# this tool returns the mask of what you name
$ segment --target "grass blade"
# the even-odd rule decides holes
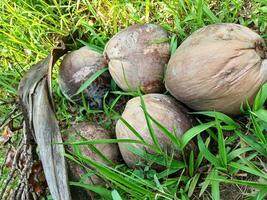
[[[200,176],[199,172],[198,174],[195,175],[192,180],[189,187],[188,193],[188,197],[191,197],[193,194],[198,181]]]
[[[267,99],[267,83],[265,83],[261,88],[257,94],[254,101],[253,107],[253,111],[256,111],[262,108]]]
[[[204,157],[203,154],[204,153],[199,152],[199,154],[196,161],[196,168],[199,168],[202,162]],[[205,142],[205,146],[208,147],[210,143],[210,137],[208,137]]]
[[[148,113],[146,112],[148,111],[144,111],[152,121],[152,122],[156,124],[156,125],[162,132],[163,133],[172,141],[172,143],[176,145],[178,149],[179,147],[180,149],[180,145],[179,140],[177,140],[176,136],[172,133],[155,119]]]
[[[213,126],[214,126],[214,122],[210,122],[210,123],[201,124],[190,129],[184,133],[184,134],[181,139],[181,149],[183,149],[191,140],[193,138],[197,135],[208,129]]]
[[[228,179],[224,178],[226,177],[218,176],[219,175],[212,177],[211,180],[216,181],[222,182],[230,184],[235,184],[240,185],[247,186],[255,188],[262,190],[262,189],[266,189],[266,183],[262,183],[250,181],[243,180],[231,179],[232,180]]]
[[[265,174],[261,172],[250,167],[248,167],[239,163],[234,162],[230,162],[232,163],[229,163],[229,167],[230,166],[239,170],[241,170],[254,175],[261,177],[265,179],[267,179],[267,174]]]
[[[236,130],[235,133],[236,134],[242,139],[251,147],[258,152],[264,156],[267,156],[267,151],[265,147],[259,143],[257,141],[255,138],[255,137],[242,134],[240,131]]]
[[[93,144],[91,145],[96,144],[105,144],[122,143],[139,143],[143,144],[142,142],[138,140],[124,139],[103,139],[99,140],[88,140],[73,142],[65,142],[61,144],[72,145],[84,145]]]
[[[225,145],[225,141],[223,135],[222,129],[220,124],[219,123],[217,118],[215,118],[216,126],[218,133],[218,140],[219,152],[219,156],[223,166],[226,167],[227,165],[227,155]]]
[[[209,173],[205,180],[202,184],[201,189],[199,195],[199,197],[201,197],[208,187],[210,185],[211,181],[210,178],[211,180],[212,173],[213,172]]]
[[[261,120],[265,122],[266,124],[267,122],[267,110],[263,109],[258,109],[257,111],[251,112],[253,114]]]
[[[147,161],[152,161],[157,164],[168,167],[168,169],[177,169],[177,170],[185,168],[185,164],[183,162],[170,158],[166,155],[154,155],[150,154],[145,151],[144,150],[135,148],[131,146],[129,146],[128,149],[129,151],[138,156],[142,158]]]
[[[117,190],[113,190],[111,193],[112,197],[113,200],[122,200],[122,199]]]
[[[100,186],[99,186],[88,184],[77,182],[70,182],[70,185],[75,186],[81,187],[87,190],[89,190],[96,193],[97,194],[106,199],[111,200],[112,200],[112,196],[110,191]]]
[[[262,143],[267,145],[267,143],[265,135],[262,130],[259,124],[255,118],[255,116],[250,113],[250,117],[252,121],[253,127],[253,133],[259,138]],[[264,121],[266,120],[265,118]]]
[[[75,94],[76,95],[80,94],[83,90],[84,90],[94,81],[101,75],[108,70],[108,68],[105,68],[101,69],[97,71],[88,79],[83,83]]]
[[[203,23],[203,18],[202,20],[203,16],[203,0],[197,0],[197,21],[199,25],[202,25]]]
[[[112,168],[106,166],[101,163],[99,163],[88,158],[84,156],[80,156],[80,158],[91,165],[96,168],[97,171],[106,178],[113,182],[118,182],[123,185],[129,188],[129,190],[133,190],[138,193],[143,195],[146,196],[146,195],[153,196],[153,195],[150,190],[145,189],[142,185],[134,179],[129,176],[126,176],[129,178],[127,178],[121,174],[122,173]]]
[[[136,131],[134,127],[129,124],[125,119],[121,117],[119,120],[121,120],[133,134],[145,144],[147,144],[141,135]]]
[[[246,147],[248,148],[241,148],[234,150],[229,153],[228,152],[227,158],[228,162],[229,162],[241,155],[249,151],[251,151],[254,149],[250,147]]]
[[[192,177],[195,170],[194,167],[195,167],[194,164],[194,152],[192,151],[190,152],[189,163],[189,173],[190,177]]]
[[[170,45],[170,49],[171,55],[175,53],[176,50],[178,45],[177,44],[177,39],[176,35],[173,35],[171,39]]]
[[[220,112],[212,111],[202,111],[200,112],[192,112],[192,114],[199,114],[211,117],[216,118],[220,121],[224,122],[226,124],[231,125],[236,128],[240,127],[239,126],[235,121],[228,116]]]
[[[216,17],[216,16],[209,8],[206,4],[203,4],[203,10],[206,15],[211,19],[213,23],[219,23],[220,21],[220,19]]]
[[[220,191],[219,182],[221,181],[217,180],[213,179],[217,176],[218,176],[218,174],[217,170],[214,169],[211,173],[211,191],[213,199],[214,200],[220,200]]]
[[[78,41],[82,43],[84,45],[88,47],[88,48],[101,54],[103,53],[104,49],[98,46],[91,44],[88,43],[84,41],[78,39]]]
[[[207,149],[200,135],[198,135],[198,146],[200,151],[204,157],[216,167],[221,167],[220,161]]]
[[[158,141],[158,139],[155,132],[154,128],[152,126],[151,121],[148,115],[146,114],[148,113],[147,110],[143,97],[140,91],[139,90],[139,94],[141,103],[141,108],[143,109],[145,118],[146,119],[146,123],[149,130],[150,135],[153,141],[153,143],[159,152],[162,152],[161,147]]]

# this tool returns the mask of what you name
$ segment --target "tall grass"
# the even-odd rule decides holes
[[[221,199],[220,193],[221,189],[226,184],[245,186],[251,188],[251,193],[243,194],[242,198],[259,199],[264,199],[267,195],[266,185],[267,177],[266,166],[263,161],[267,159],[266,144],[266,134],[259,134],[259,130],[266,132],[266,121],[254,115],[254,120],[251,116],[252,111],[248,107],[247,118],[254,122],[248,121],[245,127],[242,126],[233,119],[223,113],[215,112],[198,112],[193,114],[197,116],[203,115],[209,120],[205,123],[199,122],[199,124],[190,129],[180,138],[174,138],[174,134],[170,132],[159,122],[154,119],[147,111],[146,106],[140,93],[141,103],[140,105],[143,110],[150,133],[151,138],[155,137],[152,144],[146,144],[139,133],[135,130],[133,126],[125,121],[123,121],[132,133],[136,135],[136,140],[132,141],[128,140],[103,140],[75,142],[67,143],[77,145],[125,142],[129,143],[136,142],[143,144],[154,152],[153,154],[141,149],[129,148],[129,152],[133,153],[138,156],[143,160],[141,166],[138,162],[135,169],[130,169],[124,165],[120,165],[119,168],[106,166],[91,159],[83,155],[72,154],[72,159],[77,159],[94,167],[97,174],[112,183],[112,187],[106,190],[110,195],[108,199],[116,199],[112,193],[116,193],[115,197],[119,195],[123,199],[176,199],[207,198],[208,193],[211,199]],[[189,158],[177,160],[168,153],[161,150],[153,130],[155,126],[173,142],[173,146],[181,152],[185,149],[190,142],[196,142],[195,138],[197,138],[198,151],[191,151]],[[267,84],[265,84],[259,92],[254,103],[253,108],[261,109],[266,112],[264,105],[267,93],[265,89]],[[150,162],[165,166],[165,170],[161,171],[155,171]],[[90,186],[80,182],[75,184],[90,190]],[[245,178],[240,178],[238,174],[245,174]],[[265,180],[260,183],[259,180]],[[256,192],[252,192],[253,188]],[[104,197],[100,192],[100,196]]]

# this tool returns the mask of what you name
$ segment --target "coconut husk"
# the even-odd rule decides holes
[[[223,112],[229,114],[235,115],[240,113],[240,107],[242,103],[246,106],[246,101],[252,103],[256,94],[261,86],[267,79],[267,69],[266,48],[264,40],[258,34],[246,27],[236,24],[224,23],[206,26],[200,29],[195,32],[185,40],[171,57],[166,70],[165,85],[167,89],[175,98],[195,110],[201,111],[206,110],[214,110]]]

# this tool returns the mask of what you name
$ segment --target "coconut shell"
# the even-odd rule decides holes
[[[69,129],[64,133],[64,140],[68,140],[74,141],[72,140],[78,141],[82,140],[81,136],[89,140],[112,139],[112,135],[110,133],[99,126],[84,122],[75,125]],[[96,144],[95,147],[102,152],[103,156],[104,155],[115,164],[119,162],[120,156],[118,146],[115,144]],[[79,181],[82,176],[88,173],[84,168],[70,160],[68,160],[69,177],[70,181]],[[96,154],[86,145],[81,145],[80,148],[82,154],[92,159],[93,160],[106,165],[110,165],[111,164]],[[96,185],[100,185],[104,186],[105,184],[104,180],[100,177],[96,175],[92,175],[91,177],[85,180],[85,183],[90,184]],[[87,192],[85,193],[80,191],[74,194],[76,199],[85,199],[89,196],[94,196],[92,192]],[[73,148],[70,144],[67,148],[73,152]],[[72,191],[77,189],[77,187],[74,187],[75,189],[72,188]],[[77,197],[78,193],[81,196]]]
[[[181,137],[192,125],[192,122],[190,118],[187,114],[187,110],[173,98],[169,96],[161,94],[148,94],[143,96],[146,107],[149,114],[160,123],[170,131],[176,130],[177,137]],[[140,97],[136,97],[127,102],[124,112],[122,114],[122,118],[126,120],[143,138],[148,144],[153,144],[153,141],[150,135],[143,110],[140,106],[141,104]],[[138,149],[143,149],[147,151],[152,153],[151,151],[140,144],[119,143],[120,151],[124,160],[129,167],[134,167],[135,165],[141,158],[132,153],[128,149],[128,147],[131,146]],[[152,124],[154,129],[160,145],[165,152],[173,152],[174,148],[173,144],[164,133],[163,134],[153,122]],[[128,128],[120,119],[116,125],[116,133],[117,139],[130,139],[139,140]],[[180,154],[176,151],[177,155],[173,155],[178,158]]]
[[[94,51],[85,46],[79,49],[69,53],[65,56],[60,66],[59,73],[59,83],[61,90],[66,97],[70,100],[78,103],[81,99],[81,95],[75,95],[78,90],[84,82],[88,79],[97,71],[106,67],[107,67],[107,63],[102,54]],[[93,82],[92,82],[90,86],[86,88],[83,92],[85,96],[89,101],[91,107],[98,108],[102,108],[102,100],[104,95],[110,88],[110,82],[111,78],[108,73],[104,73]]]
[[[204,27],[194,33],[185,40],[171,57],[166,70],[165,85],[168,91],[178,100],[184,103],[193,109],[200,111],[207,110],[214,110],[235,115],[240,113],[240,109],[241,103],[247,102],[252,103],[255,96],[261,86],[267,80],[267,62],[265,53],[266,47],[263,39],[258,34],[246,27],[239,25],[238,24],[217,24]]]
[[[163,79],[165,66],[168,62],[170,55],[168,38],[168,34],[164,29],[157,25],[151,24],[136,24],[123,30],[110,39],[105,48],[104,54],[108,61],[109,70],[112,77],[118,86],[125,91],[137,90],[139,87],[146,93],[159,92],[164,89]]]

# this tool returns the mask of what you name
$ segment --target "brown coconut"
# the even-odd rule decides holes
[[[101,127],[96,125],[85,123],[87,122],[83,122],[77,124],[73,126],[65,132],[63,136],[64,140],[68,140],[73,141],[74,138],[76,142],[83,140],[81,136],[89,140],[112,139],[112,135]],[[120,157],[119,150],[117,144],[96,144],[95,147],[99,150],[111,161],[115,164],[118,163]],[[69,172],[69,177],[70,181],[79,181],[81,177],[87,173],[85,169],[71,160],[67,160]],[[108,165],[111,164],[96,154],[86,145],[81,145],[80,148],[82,154],[90,158],[95,161]],[[72,196],[76,199],[88,199],[89,196],[94,196],[92,192],[86,192],[76,187],[72,187],[71,190],[73,191]],[[88,184],[99,185],[104,186],[105,184],[104,180],[100,177],[96,175],[93,175],[84,181]],[[69,150],[74,151],[70,144],[68,147]]]
[[[214,110],[223,112],[229,114],[239,114],[241,104],[248,100],[251,104],[255,96],[261,86],[267,79],[267,63],[265,51],[266,47],[263,39],[258,34],[246,27],[240,25],[227,23],[225,24],[216,24],[207,26],[200,29],[187,38],[179,47],[169,61],[166,72],[165,83],[167,90],[178,100],[184,103],[193,109],[200,111],[207,110]]]
[[[187,114],[187,110],[173,98],[169,96],[161,94],[148,94],[143,96],[144,100],[148,113],[170,131],[176,130],[177,137],[181,137],[192,125],[192,122],[190,118]],[[143,138],[147,143],[152,144],[154,143],[150,135],[143,110],[140,106],[141,104],[140,97],[135,97],[127,102],[125,110],[122,114],[122,118],[126,120]],[[142,149],[152,154],[152,152],[141,144],[137,144],[119,143],[120,151],[124,160],[129,167],[134,167],[135,165],[141,158],[132,153],[128,149],[128,147],[131,146],[138,149]],[[177,158],[179,157],[178,153],[174,148],[173,144],[164,133],[161,132],[156,125],[152,123],[154,129],[160,145],[163,150],[170,153],[174,150],[177,154],[174,156]],[[116,133],[117,139],[130,139],[139,140],[128,128],[120,119],[116,125]]]
[[[71,100],[77,102],[81,101],[81,95],[75,95],[78,90],[84,82],[88,79],[97,71],[106,67],[107,67],[107,63],[102,54],[94,51],[85,46],[79,49],[69,53],[65,56],[60,66],[59,73],[59,83],[61,90],[66,97]],[[91,107],[102,107],[102,99],[104,95],[110,88],[110,82],[111,78],[107,71],[99,77],[88,87],[83,91],[83,93],[90,103]]]
[[[168,34],[164,29],[157,25],[151,24],[136,24],[123,30],[114,36],[106,45],[104,53],[108,61],[109,70],[112,77],[118,86],[125,91],[137,90],[139,87],[146,93],[159,92],[164,89],[163,80],[165,65],[167,65],[170,55],[168,38]]]

